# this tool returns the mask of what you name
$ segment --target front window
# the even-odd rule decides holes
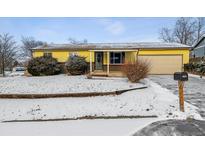
[[[78,53],[76,52],[70,52],[69,55],[69,57],[73,57],[78,56]]]
[[[44,57],[52,57],[52,53],[48,52],[44,52]]]
[[[110,52],[110,63],[113,64],[120,64],[124,63],[124,61],[125,53],[123,52]]]

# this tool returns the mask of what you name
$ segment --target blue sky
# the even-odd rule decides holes
[[[78,18],[77,17],[73,18],[70,17],[66,18],[54,18],[50,17],[48,18],[11,18],[8,17],[4,18],[0,18],[0,34],[5,33],[9,33],[14,36],[17,41],[20,42],[22,36],[31,36],[38,40],[45,41],[49,43],[68,43],[68,38],[74,38],[78,40],[86,39],[90,42],[126,42],[159,41],[159,32],[160,28],[165,27],[171,27],[174,25],[177,18],[155,18],[138,18],[140,17],[133,18],[102,18],[98,17],[88,18],[84,17]]]

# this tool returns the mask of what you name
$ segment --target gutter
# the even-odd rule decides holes
[[[42,50],[46,51],[55,50],[66,50],[79,51],[77,50],[84,51],[89,51],[87,50],[93,51],[97,51],[95,50],[102,51],[123,51],[121,50],[127,51],[146,50],[146,49],[149,50],[169,50],[173,49],[186,50],[190,50],[193,48],[189,47],[169,47],[165,48],[167,47],[161,48],[152,48],[148,47],[150,48],[113,48],[115,49],[111,48],[102,48],[104,49],[98,48],[94,49],[88,48],[53,48],[51,49],[45,48],[31,49],[32,51],[33,52],[37,50]]]

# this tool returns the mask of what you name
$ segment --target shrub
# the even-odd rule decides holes
[[[150,70],[150,64],[146,61],[138,60],[134,63],[132,63],[124,64],[123,69],[123,71],[127,77],[130,81],[135,83],[138,82],[139,82],[139,80],[146,78]]]
[[[199,61],[196,65],[196,67],[195,71],[201,75],[201,76],[205,74],[205,64],[202,60],[200,63]]]
[[[52,75],[56,75],[61,73],[61,68],[60,64],[58,64],[57,60],[54,58],[47,56],[49,57],[43,56],[45,57],[39,57],[31,59],[28,63],[27,69],[30,74],[34,76],[43,76]]]
[[[85,57],[83,57],[75,55],[76,56],[70,56],[66,64],[65,63],[67,71],[72,75],[81,75],[86,73],[88,68],[88,65],[85,59]]]
[[[184,70],[190,72],[194,72],[196,68],[196,63],[187,63],[189,64],[184,64]]]
[[[187,64],[184,65],[184,67],[185,71],[194,72],[198,72],[198,73],[202,72],[202,71],[205,66],[205,62],[203,61],[199,61],[195,62],[191,62]]]

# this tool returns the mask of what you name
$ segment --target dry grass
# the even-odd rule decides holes
[[[134,63],[130,63],[124,64],[124,67],[123,65],[122,70],[130,81],[134,83],[138,82],[142,79],[143,79],[147,77],[150,70],[150,63],[146,61],[138,60]]]

